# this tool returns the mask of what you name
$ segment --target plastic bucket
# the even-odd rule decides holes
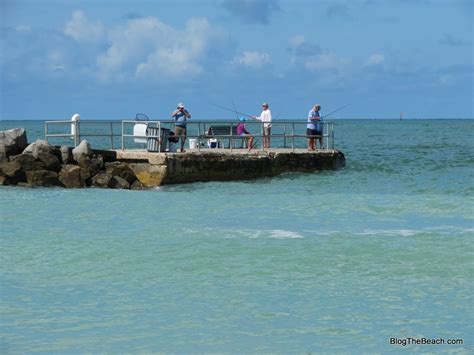
[[[197,139],[189,139],[189,148],[192,149],[197,149]]]

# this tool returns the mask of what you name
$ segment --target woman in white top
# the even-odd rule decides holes
[[[262,108],[263,110],[259,117],[255,116],[253,117],[258,120],[259,120],[264,123],[263,126],[263,142],[264,148],[270,148],[270,144],[271,126],[272,118],[268,103],[266,103],[266,102],[262,104]]]

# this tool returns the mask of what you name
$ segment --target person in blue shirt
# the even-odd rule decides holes
[[[320,104],[315,104],[308,114],[307,134],[308,138],[308,150],[312,151],[316,150],[316,139],[319,139],[320,148],[324,147],[323,146],[322,135],[322,122],[321,124],[322,119],[320,116],[319,112],[321,108]]]
[[[186,123],[187,119],[190,119],[191,117],[190,113],[186,110],[183,103],[178,103],[177,108],[171,115],[175,120],[175,135],[177,139],[181,137],[181,147],[180,151],[185,153],[184,146],[186,138]]]

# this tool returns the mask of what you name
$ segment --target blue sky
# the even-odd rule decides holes
[[[167,118],[178,102],[183,101],[195,118],[233,118],[232,114],[215,107],[212,103],[232,107],[233,101],[240,111],[256,114],[260,112],[260,102],[268,101],[274,114],[282,118],[304,118],[312,104],[320,103],[326,112],[346,104],[351,105],[336,116],[342,118],[397,118],[402,111],[407,118],[473,117],[473,89],[474,75],[473,24],[474,0],[215,0],[188,1],[62,0],[0,0],[1,38],[0,65],[1,74],[0,119],[69,119],[76,111],[85,119],[131,119],[140,111],[154,119]]]

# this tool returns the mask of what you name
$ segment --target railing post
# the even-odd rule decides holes
[[[284,125],[284,147],[286,150],[286,137],[287,139],[286,134],[287,136],[286,122]]]
[[[158,135],[157,139],[158,143],[158,152],[161,153],[162,136],[161,131],[161,121],[158,121],[158,125],[157,123],[158,129]]]
[[[295,135],[294,128],[294,122],[292,122],[292,152],[294,152],[294,133]]]
[[[200,124],[202,123],[198,122],[198,135],[197,140],[198,148],[198,152],[200,152],[200,136],[201,138],[200,129]]]
[[[110,135],[111,145],[111,149],[113,149],[114,148],[113,143],[113,122],[110,122]]]
[[[74,146],[77,147],[78,143],[79,135],[79,131],[80,127],[79,126],[79,121],[74,121],[75,128],[74,141]]]
[[[229,142],[230,150],[232,153],[233,149],[233,141],[234,143],[233,136],[233,124],[231,121],[230,126],[230,135]]]
[[[331,123],[331,131],[332,145],[332,149],[335,149],[334,142],[334,123]]]
[[[45,120],[44,133],[45,131],[45,140],[48,141],[48,124]]]
[[[124,150],[124,122],[122,119],[121,124],[121,149]]]
[[[326,128],[326,150],[329,150],[329,127],[328,123],[325,124]]]

